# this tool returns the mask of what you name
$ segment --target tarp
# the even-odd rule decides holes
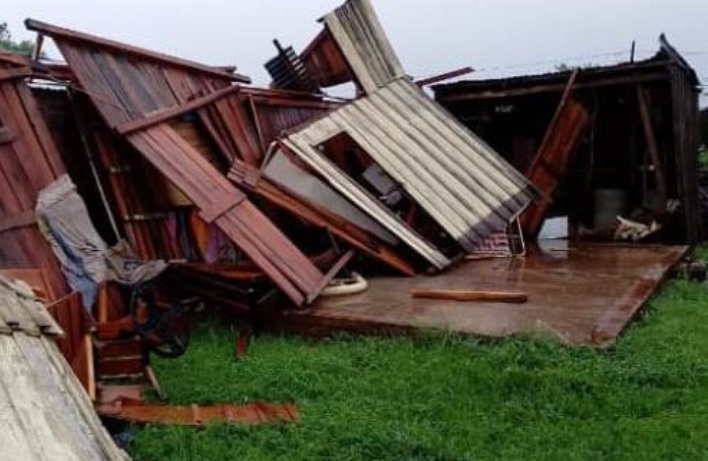
[[[120,253],[119,247],[111,248],[105,243],[93,225],[86,206],[68,175],[63,175],[40,192],[35,210],[40,228],[61,263],[63,271],[71,288],[82,294],[84,305],[89,311],[93,306],[100,282],[110,280],[126,285],[133,285],[154,279],[169,266],[163,261],[141,262]]]

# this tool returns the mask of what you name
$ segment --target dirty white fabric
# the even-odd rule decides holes
[[[63,175],[40,192],[36,208],[36,212],[40,229],[51,245],[54,252],[61,263],[63,271],[71,288],[82,293],[84,305],[89,311],[94,304],[99,284],[104,281],[111,280],[124,284],[131,285],[155,278],[168,267],[165,261],[141,262],[124,256],[108,246],[99,235],[90,219],[86,206],[68,175]]]

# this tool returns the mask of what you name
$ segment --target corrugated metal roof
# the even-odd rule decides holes
[[[386,85],[393,80],[405,76],[405,72],[384,31],[377,17],[369,0],[351,0],[324,17],[324,22],[345,56],[352,71],[365,92],[370,93]]]
[[[128,456],[116,446],[93,409],[91,401],[52,339],[46,336],[60,333],[55,323],[48,327],[49,315],[41,304],[33,297],[29,288],[25,285],[0,278],[0,312],[3,316],[0,327],[0,459],[16,461],[128,461]]]
[[[336,111],[286,140],[287,145],[313,166],[334,168],[315,147],[341,133],[346,133],[363,149],[394,179],[466,250],[471,251],[484,238],[494,232],[505,229],[509,222],[520,214],[536,195],[533,188],[525,178],[484,143],[432,101],[414,84],[406,79],[398,79],[385,87]],[[339,171],[334,185],[343,193],[381,217],[380,203],[373,205],[370,200],[363,200],[361,192],[351,186],[351,180],[343,180]],[[402,230],[389,227],[391,231],[414,248],[422,251],[425,246],[420,242],[415,242],[411,235],[403,235]],[[440,264],[446,264],[428,248],[427,258]]]
[[[578,82],[591,81],[595,79],[615,77],[635,74],[639,75],[660,70],[669,65],[677,65],[685,71],[688,79],[696,86],[700,83],[696,75],[695,71],[668,41],[663,34],[660,38],[660,49],[653,57],[633,62],[625,62],[608,65],[600,65],[580,68]],[[436,94],[442,96],[464,90],[475,91],[481,91],[493,88],[513,88],[535,84],[544,84],[557,83],[564,86],[575,69],[569,69],[560,71],[495,78],[463,80],[451,83],[436,85],[432,87]]]

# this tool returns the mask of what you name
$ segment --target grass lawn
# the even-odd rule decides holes
[[[610,352],[569,348],[537,339],[479,342],[431,334],[419,340],[342,338],[321,343],[292,337],[262,337],[255,340],[245,361],[233,363],[234,333],[227,327],[201,326],[187,356],[175,361],[157,360],[155,366],[172,404],[265,401],[296,402],[304,415],[300,424],[250,427],[215,426],[203,429],[149,427],[138,430],[131,451],[137,461],[370,460],[708,460],[708,287],[682,280],[670,282],[645,315]]]

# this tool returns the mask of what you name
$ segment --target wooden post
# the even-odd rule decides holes
[[[657,188],[661,205],[661,211],[665,210],[668,197],[667,185],[656,137],[651,118],[651,105],[649,93],[645,87],[641,84],[637,86],[637,95],[640,115],[643,127],[648,150],[653,165]]]

